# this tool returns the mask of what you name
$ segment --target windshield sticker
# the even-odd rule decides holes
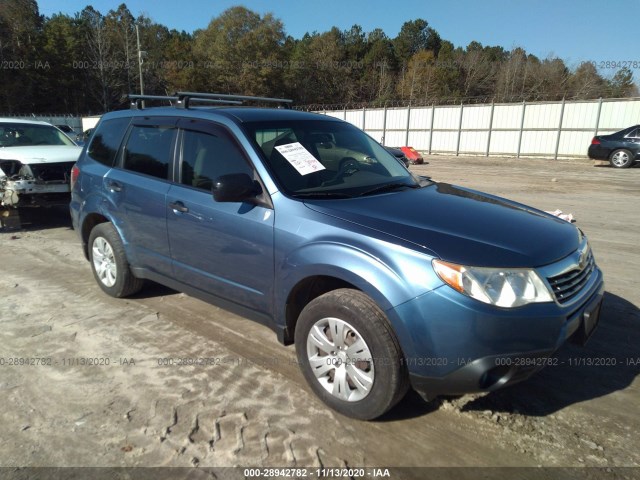
[[[297,171],[302,176],[318,171],[326,169],[305,147],[298,142],[288,144],[274,147]]]

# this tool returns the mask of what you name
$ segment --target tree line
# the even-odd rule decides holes
[[[287,35],[282,21],[270,14],[261,15],[243,7],[232,7],[213,19],[206,28],[190,33],[168,28],[143,15],[134,17],[125,4],[104,14],[89,5],[74,15],[57,14],[47,18],[40,14],[36,0],[1,0],[0,5],[0,113],[40,113],[86,114],[103,112],[124,107],[126,93],[140,93],[140,69],[146,94],[165,95],[182,90],[293,98],[298,106],[420,105],[459,102],[499,102],[630,97],[639,95],[632,71],[636,66],[613,62],[584,62],[572,69],[557,57],[539,58],[520,48],[506,49],[500,46],[486,46],[474,41],[463,49],[442,38],[423,18],[405,22],[397,36],[390,38],[379,28],[367,33],[358,24],[344,31],[335,27],[328,31],[307,33],[300,40]],[[598,67],[615,69],[616,73],[609,79],[599,74]]]

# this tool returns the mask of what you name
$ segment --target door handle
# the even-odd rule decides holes
[[[114,192],[119,192],[122,190],[122,186],[120,183],[113,181],[108,181],[107,186],[108,189]]]
[[[175,212],[185,213],[189,211],[189,210],[181,201],[177,201],[175,202],[171,202],[167,205]]]

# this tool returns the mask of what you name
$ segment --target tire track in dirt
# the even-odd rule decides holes
[[[0,310],[3,320],[10,311],[14,323],[30,323],[16,330],[18,349],[25,351],[35,348],[34,331],[41,337],[37,342],[53,356],[74,358],[99,356],[136,359],[140,367],[88,367],[71,369],[53,365],[39,381],[42,386],[65,380],[71,395],[94,394],[107,390],[107,397],[116,396],[107,407],[118,405],[109,415],[120,417],[116,425],[127,427],[120,436],[121,441],[103,442],[108,435],[97,435],[106,447],[122,443],[137,463],[146,463],[147,452],[157,459],[159,450],[165,452],[160,464],[197,465],[311,465],[314,459],[308,453],[322,449],[329,452],[327,463],[338,466],[346,464],[337,448],[323,445],[307,433],[308,411],[291,406],[311,404],[305,392],[293,391],[272,373],[243,362],[234,361],[205,370],[194,367],[162,367],[157,364],[158,358],[199,358],[204,349],[216,352],[216,358],[237,358],[220,345],[178,330],[160,315],[135,302],[113,300],[101,295],[76,265],[69,265],[65,268],[44,268],[61,262],[47,262],[47,252],[39,250],[34,254],[31,268],[11,272],[11,282],[0,282],[0,287],[9,288],[14,281],[26,290],[14,294],[38,291],[40,315],[32,315],[32,309],[11,296]],[[147,414],[130,392],[145,393],[143,397],[159,397]],[[46,280],[42,280],[42,270],[47,270]],[[41,321],[45,316],[47,324],[43,330]],[[41,411],[42,405],[33,404]]]

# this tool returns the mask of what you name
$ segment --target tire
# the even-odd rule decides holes
[[[130,269],[126,256],[123,244],[117,231],[110,222],[99,224],[93,228],[90,234],[88,244],[89,259],[94,276],[98,284],[104,292],[113,297],[120,298],[128,296],[137,292],[143,287],[144,281],[134,276]]]
[[[629,150],[623,149],[620,149],[613,151],[609,158],[610,163],[612,167],[617,168],[629,168],[634,162],[633,155]]]
[[[359,162],[355,159],[351,157],[345,157],[340,161],[338,174],[337,175],[341,177],[345,176],[349,176],[355,173],[360,170],[360,166]]]
[[[316,395],[331,408],[346,416],[363,420],[371,420],[385,413],[404,397],[409,387],[408,373],[400,345],[385,315],[372,299],[360,291],[348,289],[339,289],[327,293],[311,301],[301,312],[295,331],[295,341],[298,360],[306,380]],[[339,336],[342,340],[334,340]]]

